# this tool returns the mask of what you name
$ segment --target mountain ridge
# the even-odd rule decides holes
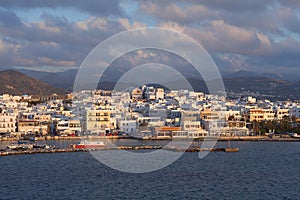
[[[6,93],[14,95],[21,95],[25,94],[32,95],[50,95],[54,93],[59,94],[65,94],[65,90],[60,88],[56,88],[45,83],[41,81],[30,77],[20,72],[13,70],[6,70],[4,71],[0,71],[0,93],[2,94]]]
[[[285,80],[276,75],[270,74],[265,73],[265,74],[250,73],[246,71],[241,71],[231,75],[223,75],[223,81],[227,92],[231,94],[232,93],[243,95],[249,94],[250,95],[262,95],[271,96],[275,98],[285,99],[300,99],[300,81],[293,82]],[[69,92],[71,92],[73,87],[74,81],[77,73],[77,69],[72,69],[62,72],[53,73],[45,72],[37,73],[35,72],[31,73],[30,70],[25,71],[28,75],[35,76],[44,82],[55,87],[63,88]],[[195,91],[201,91],[208,92],[205,82],[203,80],[192,78],[186,78],[190,83]],[[99,89],[107,89],[105,90],[113,89],[116,82],[113,78],[109,81],[105,80],[97,85]],[[180,79],[179,82],[174,81],[174,85],[178,85],[180,83]],[[168,83],[172,85],[172,82]]]

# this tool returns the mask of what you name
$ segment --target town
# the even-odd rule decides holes
[[[128,89],[124,92],[99,90],[74,92],[65,96],[61,96],[54,94],[50,96],[37,97],[28,95],[16,96],[6,94],[0,95],[0,130],[1,140],[18,139],[33,139],[59,137],[75,137],[92,136],[146,139],[170,139],[174,138],[185,139],[192,139],[203,138],[207,136],[238,137],[243,136],[260,136],[293,138],[299,137],[300,123],[300,104],[295,101],[283,101],[273,102],[267,99],[261,100],[249,96],[233,99],[186,90],[169,90],[147,85],[141,87]]]

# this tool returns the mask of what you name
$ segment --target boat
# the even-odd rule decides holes
[[[27,144],[27,141],[24,141],[20,140],[19,139],[18,144]]]
[[[225,148],[225,152],[239,152],[239,148]]]
[[[54,149],[55,146],[51,146],[46,144],[33,144],[33,148],[40,149],[50,149],[50,148]]]
[[[300,134],[299,136],[297,133],[295,133],[291,135],[291,137],[296,138],[300,138]]]
[[[73,148],[78,149],[97,149],[105,146],[106,145],[105,142],[101,141],[91,141],[83,140],[85,141],[80,141],[76,144],[72,145]]]
[[[239,148],[231,148],[230,144],[230,140],[228,140],[228,144],[226,149],[225,147],[225,152],[239,152]]]
[[[33,149],[33,145],[31,144],[9,144],[11,145],[7,145],[7,149],[14,150],[24,150]]]
[[[35,137],[29,137],[29,141],[37,141],[37,138]]]
[[[9,144],[11,145],[7,145],[7,149],[15,150],[19,148],[19,145],[15,144]]]

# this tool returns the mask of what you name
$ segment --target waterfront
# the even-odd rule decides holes
[[[1,157],[2,174],[0,180],[1,187],[0,192],[1,199],[64,199],[68,198],[75,199],[143,199],[156,199],[162,197],[170,199],[196,198],[207,199],[214,199],[277,198],[298,199],[298,193],[300,173],[300,152],[299,143],[289,142],[232,142],[232,146],[240,148],[240,152],[234,153],[213,152],[203,159],[199,159],[197,153],[185,153],[182,158],[166,168],[155,172],[143,174],[131,174],[119,172],[111,169],[95,160],[91,154],[83,152],[75,153],[48,154],[25,155],[5,157]],[[225,146],[227,142],[219,142],[217,146]]]

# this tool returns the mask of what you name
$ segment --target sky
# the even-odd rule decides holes
[[[101,0],[84,1],[80,0],[53,0],[49,1],[31,0],[0,0],[0,70],[15,68],[22,68],[51,71],[59,71],[79,67],[85,58],[96,45],[115,34],[136,28],[147,27],[160,27],[175,30],[188,35],[198,42],[206,49],[222,72],[233,72],[243,70],[281,74],[300,75],[300,0],[246,0],[242,1],[234,0],[177,0],[167,1],[131,0],[126,1],[111,0],[107,1]]]

